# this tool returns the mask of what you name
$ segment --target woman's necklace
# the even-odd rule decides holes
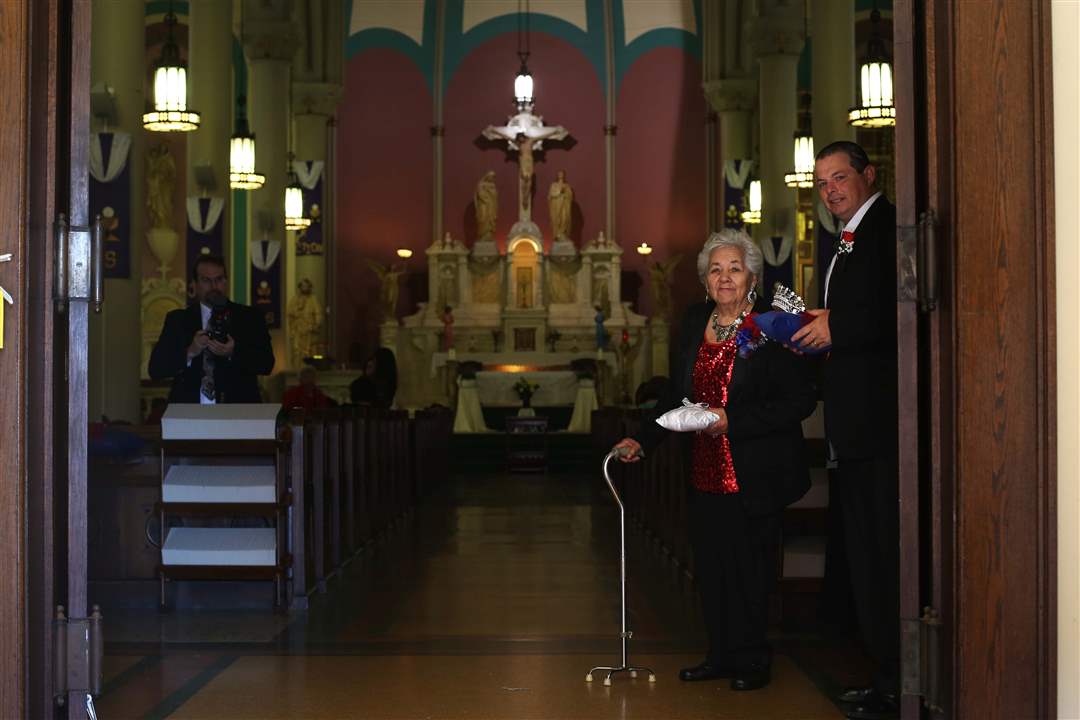
[[[748,308],[740,312],[736,319],[731,323],[726,325],[722,324],[719,318],[719,311],[714,312],[711,319],[711,323],[718,342],[725,342],[735,335],[748,313]]]

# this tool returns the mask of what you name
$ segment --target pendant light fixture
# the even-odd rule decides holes
[[[524,0],[524,13],[522,9],[522,0],[518,0],[518,11],[517,16],[518,34],[517,53],[520,60],[520,67],[514,81],[514,94],[519,112],[530,111],[534,103],[534,82],[531,74],[527,66],[527,60],[530,54],[529,19],[529,0]]]
[[[745,224],[757,224],[762,222],[762,188],[760,180],[751,180],[749,187],[748,209],[742,213],[742,219]]]
[[[246,96],[240,95],[237,100],[235,127],[230,142],[230,187],[234,189],[251,190],[261,188],[265,182],[265,176],[256,171],[256,151],[255,136],[250,131],[246,115]],[[240,4],[240,37],[243,42],[243,3]]]
[[[158,132],[184,132],[198,129],[201,119],[199,113],[187,108],[187,88],[186,67],[180,58],[180,52],[175,40],[174,28],[178,22],[170,0],[169,9],[164,19],[167,30],[167,37],[155,68],[153,90],[154,110],[143,114],[143,125],[145,129]]]
[[[255,136],[250,132],[245,112],[246,98],[241,95],[237,101],[237,112],[235,130],[230,142],[230,187],[234,189],[251,190],[261,188],[265,182],[265,176],[257,172],[255,168],[256,151]]]
[[[290,74],[288,81],[289,85],[288,102],[289,123],[288,134],[288,174],[289,182],[285,189],[284,203],[285,217],[285,226],[287,230],[303,230],[311,225],[311,218],[305,217],[304,206],[303,189],[296,174],[294,164],[293,141],[292,100],[292,79]]]
[[[285,226],[287,230],[300,230],[305,229],[311,225],[311,219],[304,216],[304,208],[303,189],[299,182],[293,166],[293,154],[289,152],[289,169],[288,176],[290,181],[285,190]]]
[[[785,185],[791,188],[813,188],[815,156],[811,124],[810,95],[807,91],[800,94],[799,128],[794,134],[794,170],[784,175]]]
[[[871,13],[871,28],[870,37],[867,43],[867,55],[860,68],[860,104],[849,111],[849,124],[858,127],[876,128],[894,126],[896,113],[893,96],[892,69],[879,28],[881,16],[876,4]]]

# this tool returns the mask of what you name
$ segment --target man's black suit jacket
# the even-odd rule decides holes
[[[812,413],[816,405],[816,391],[807,360],[773,342],[768,342],[754,351],[748,358],[736,357],[728,393],[727,414],[733,463],[744,507],[750,516],[760,516],[777,511],[802,497],[810,485],[801,421]],[[669,432],[654,422],[656,417],[680,405],[683,397],[695,401],[692,372],[714,304],[710,301],[691,306],[685,314],[677,343],[672,352],[671,375],[664,393],[653,412],[645,417],[638,439],[647,455]],[[690,453],[693,433],[679,433],[684,452]],[[755,310],[762,311],[769,309],[762,304]]]
[[[827,303],[832,347],[824,363],[824,384],[826,434],[839,459],[858,459],[895,454],[897,411],[896,276],[896,209],[882,194],[870,207],[855,230],[853,252],[838,256],[829,282]]]
[[[259,403],[261,398],[256,376],[268,374],[272,371],[275,361],[269,334],[261,314],[247,306],[229,302],[230,316],[230,335],[235,339],[235,349],[231,358],[217,358],[215,362],[215,390],[222,395],[225,403]],[[156,380],[172,378],[173,382],[169,397],[169,403],[198,403],[203,372],[202,355],[194,357],[187,365],[187,350],[196,332],[202,328],[201,305],[192,302],[187,308],[173,311],[167,315],[159,339],[152,352],[148,367],[150,377]]]

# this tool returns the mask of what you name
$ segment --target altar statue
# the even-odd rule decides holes
[[[298,293],[290,299],[287,310],[291,356],[291,366],[297,368],[302,366],[304,358],[312,355],[318,340],[318,332],[322,325],[323,313],[318,300],[314,295],[311,281],[306,278],[300,280],[297,286]]]
[[[474,200],[478,239],[489,239],[494,236],[495,231],[498,205],[497,194],[497,188],[495,184],[495,174],[494,170],[489,170],[479,180],[475,191]]]
[[[451,306],[445,305],[441,318],[444,327],[442,335],[442,349],[445,353],[454,347],[453,328],[454,319]]]
[[[405,271],[402,266],[394,264],[386,266],[371,260],[365,260],[366,264],[377,276],[380,282],[380,321],[384,322],[395,318],[399,289],[399,278]]]
[[[147,191],[146,206],[150,228],[168,228],[172,226],[173,203],[173,194],[176,176],[175,160],[171,154],[168,145],[162,144],[151,149],[147,157]]]
[[[674,270],[681,260],[682,254],[677,254],[661,264],[658,260],[650,268],[650,285],[653,297],[654,316],[670,322],[672,305],[670,288],[672,283]]]
[[[605,318],[605,314],[600,304],[593,307],[597,311],[594,318],[595,324],[596,345],[598,350],[602,350],[606,349],[608,337],[604,324]]]
[[[573,190],[571,186],[566,180],[566,174],[564,170],[558,170],[555,182],[550,185],[548,198],[552,232],[555,239],[569,239],[572,216]]]

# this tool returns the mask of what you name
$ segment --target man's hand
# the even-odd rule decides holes
[[[635,440],[631,438],[625,438],[614,446],[614,449],[626,448],[629,452],[625,454],[620,453],[617,457],[621,462],[628,463],[641,461],[641,445]]]
[[[208,334],[205,330],[200,330],[195,333],[192,341],[187,350],[187,357],[189,361],[202,353],[211,341]]]
[[[214,355],[227,358],[231,357],[235,349],[235,340],[231,335],[227,335],[227,341],[223,343],[207,338],[207,346]]]
[[[804,349],[819,348],[831,345],[831,334],[829,324],[829,309],[814,309],[806,311],[814,316],[814,320],[806,324],[792,335],[791,342]]]
[[[710,407],[707,409],[720,417],[714,422],[702,431],[706,434],[712,437],[716,437],[727,433],[729,424],[725,409],[724,408]]]

